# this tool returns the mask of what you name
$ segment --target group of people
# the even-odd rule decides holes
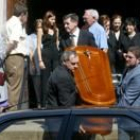
[[[71,13],[64,16],[63,19],[64,28],[66,32],[61,37],[59,34],[59,30],[55,23],[56,18],[55,14],[51,11],[47,11],[43,19],[36,22],[39,24],[39,29],[37,25],[36,32],[36,41],[37,39],[36,49],[37,53],[36,54],[38,58],[37,67],[39,66],[41,74],[40,84],[41,90],[41,97],[40,102],[41,100],[41,106],[45,106],[46,103],[48,99],[47,95],[49,92],[47,88],[46,89],[46,84],[52,72],[61,62],[60,63],[60,58],[61,54],[65,51],[67,47],[71,47],[73,49],[77,46],[87,46],[98,47],[98,46],[95,41],[95,39],[92,33],[86,30],[82,30],[78,27],[79,19],[78,15],[74,13]],[[102,30],[104,31],[103,27],[100,24]],[[37,81],[35,87],[37,87],[38,82]],[[99,40],[98,40],[98,42],[103,42]]]
[[[113,17],[111,18],[107,15],[103,14],[105,15],[101,15],[99,19],[99,23],[103,26],[106,32],[108,44],[108,53],[111,69],[113,74],[114,73],[120,73],[122,74],[125,68],[125,60],[123,54],[127,52],[129,47],[134,46],[140,46],[139,38],[140,36],[138,28],[138,21],[137,19],[133,17],[129,17],[124,20],[123,20],[122,16],[118,15],[113,15]]]
[[[48,90],[46,87],[48,80],[53,71],[57,66],[61,64],[60,58],[63,53],[67,47],[74,47],[78,45],[87,45],[97,47],[93,34],[86,30],[82,30],[78,27],[79,19],[78,15],[74,13],[69,14],[64,16],[63,20],[64,26],[66,32],[65,36],[60,36],[58,28],[56,24],[56,15],[51,11],[47,11],[42,19],[36,20],[34,33],[27,35],[26,30],[27,26],[28,12],[26,5],[17,3],[15,4],[13,16],[7,21],[3,31],[2,36],[4,37],[6,49],[6,56],[4,60],[4,64],[8,91],[8,102],[10,106],[16,105],[12,109],[12,110],[21,108],[21,103],[29,100],[29,96],[28,98],[25,92],[26,92],[24,88],[25,83],[27,87],[26,79],[28,68],[29,67],[30,80],[33,84],[34,89],[36,94],[38,107],[39,106],[45,107],[46,103]],[[74,35],[73,39],[74,43],[73,45],[72,41],[72,36]],[[29,65],[27,64],[29,60]]]
[[[35,95],[37,100],[38,107],[42,107],[49,106],[53,107],[60,106],[73,106],[77,105],[78,94],[78,90],[76,84],[74,80],[73,71],[78,68],[79,58],[77,54],[73,49],[77,46],[88,46],[95,47],[102,50],[106,53],[109,53],[109,58],[114,59],[114,50],[114,48],[119,59],[123,61],[119,63],[124,63],[124,59],[126,62],[126,69],[123,68],[124,72],[120,83],[117,88],[116,93],[118,100],[117,106],[124,107],[131,107],[140,106],[140,44],[139,40],[140,36],[136,31],[136,24],[133,18],[128,18],[125,22],[125,33],[123,34],[120,29],[121,27],[121,16],[117,15],[113,16],[114,31],[110,29],[110,20],[108,16],[104,15],[100,17],[98,11],[94,9],[89,9],[85,10],[83,17],[85,24],[80,30],[79,23],[79,18],[76,13],[72,13],[68,14],[63,17],[63,22],[66,33],[61,36],[59,29],[56,24],[56,15],[51,11],[47,11],[43,19],[36,20],[34,29],[34,33],[27,35],[26,32],[26,28],[28,16],[28,10],[26,5],[20,4],[16,4],[14,8],[14,13],[12,17],[6,22],[4,33],[6,45],[6,57],[4,60],[5,69],[8,92],[8,100],[9,106],[16,105],[14,109],[20,109],[19,105],[25,95],[24,91],[20,91],[24,85],[25,67],[25,61],[28,61],[29,57],[29,72],[33,87],[35,91]],[[110,62],[112,70],[114,70],[114,62]],[[126,131],[127,134],[131,136],[133,134]],[[71,50],[67,51],[66,48],[71,47]],[[119,48],[115,48],[117,43],[118,47]]]

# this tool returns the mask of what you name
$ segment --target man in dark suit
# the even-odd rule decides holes
[[[47,102],[47,106],[55,107],[57,106],[61,106],[65,107],[70,106],[74,106],[76,103],[77,96],[78,94],[77,90],[73,76],[72,70],[73,72],[78,66],[79,59],[77,53],[74,51],[64,51],[61,57],[61,65],[56,68],[52,73],[48,81],[47,86],[47,99],[46,97]]]
[[[73,13],[66,15],[63,17],[63,21],[65,30],[67,33],[67,34],[61,37],[60,42],[60,48],[63,52],[65,49],[65,48],[70,47],[82,46],[88,45],[89,46],[97,47],[97,46],[93,37],[92,33],[89,32],[84,30],[80,30],[78,26],[79,18],[77,14]]]

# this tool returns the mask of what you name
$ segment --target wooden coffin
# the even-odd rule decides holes
[[[112,81],[112,77],[107,54],[105,53],[101,50],[93,47],[87,46],[79,46],[74,48],[67,48],[67,50],[72,50],[76,51],[79,57],[80,63],[79,61],[79,66],[77,70],[75,70],[74,74],[77,87],[78,87],[79,93],[82,100],[82,105],[94,105],[100,107],[112,106],[116,101],[116,99],[114,87]],[[112,118],[108,118],[100,117],[97,118],[96,117],[85,120],[89,123],[85,124],[81,124],[87,133],[93,134],[93,133],[105,135],[110,133],[112,129]]]

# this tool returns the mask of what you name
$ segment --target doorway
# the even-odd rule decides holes
[[[95,0],[97,1],[89,0],[90,1],[82,0],[84,1],[78,0],[72,0],[66,1],[64,4],[62,0],[27,0],[27,4],[29,9],[29,29],[32,30],[33,22],[34,24],[35,19],[40,18],[42,18],[46,11],[49,10],[53,10],[55,13],[57,17],[58,26],[60,24],[62,24],[62,18],[65,14],[72,13],[70,12],[74,13],[74,12],[78,14],[80,18],[80,25],[82,25],[82,16],[84,12],[84,10],[89,8],[93,8],[98,10],[100,15],[103,14],[107,14],[110,16],[112,16],[114,14],[119,14],[123,16],[124,18],[129,16],[133,16],[138,17],[139,15],[138,8],[136,0],[133,0],[133,9],[132,7],[128,7],[128,1],[126,0],[120,1],[119,0],[110,2],[109,0],[102,1]],[[30,30],[29,32],[31,32]]]

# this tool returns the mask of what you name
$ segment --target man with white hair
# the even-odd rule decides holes
[[[83,17],[85,24],[86,22],[86,27],[88,28],[89,32],[91,32],[93,35],[95,39],[95,41],[97,45],[98,47],[99,45],[99,48],[106,52],[107,52],[108,46],[107,42],[107,38],[104,28],[98,23],[99,15],[98,11],[94,9],[86,9],[84,14]]]

